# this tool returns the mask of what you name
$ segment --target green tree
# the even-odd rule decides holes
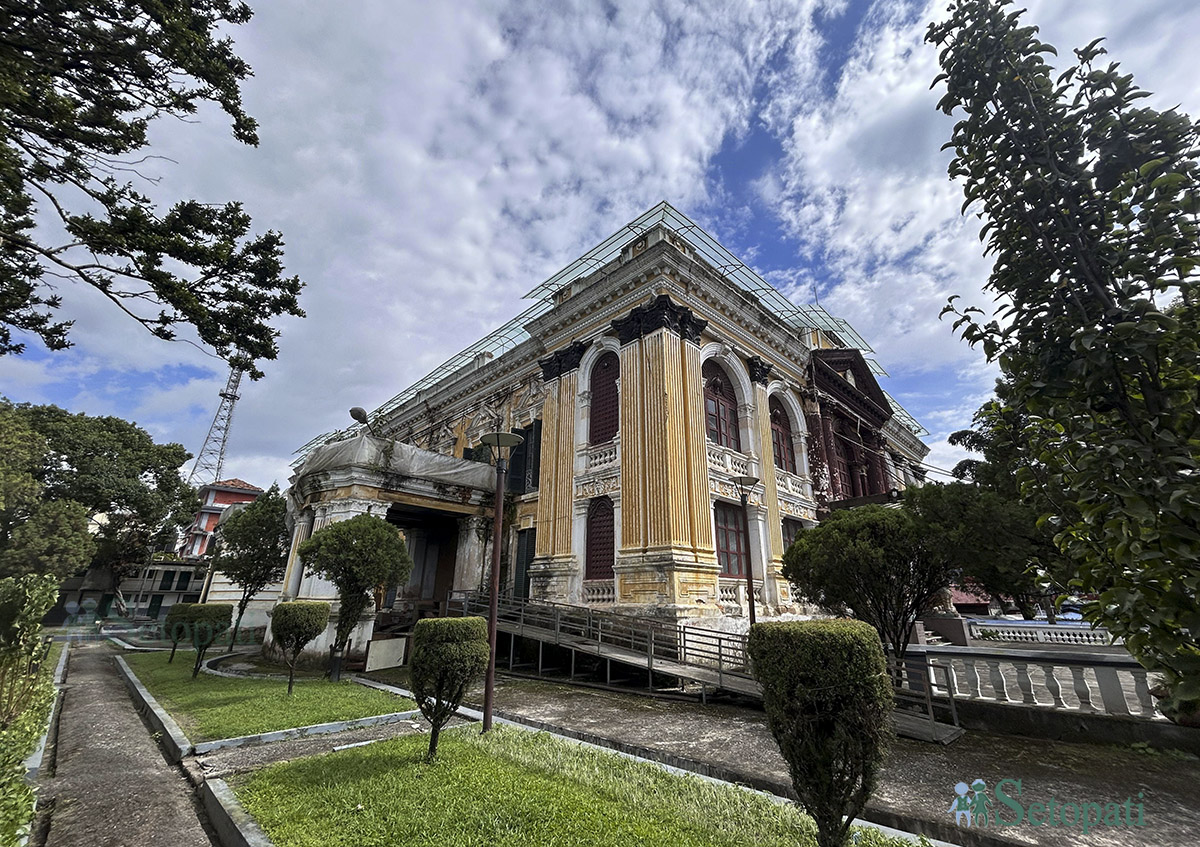
[[[892,687],[876,631],[863,622],[847,620],[762,623],[751,628],[747,644],[755,677],[761,682],[769,727],[788,766],[793,786],[802,805],[817,825],[819,847],[843,847],[852,823],[865,806],[875,786],[891,736],[889,718],[894,708]]]
[[[945,93],[938,108],[961,117],[953,129],[950,175],[963,181],[967,209],[974,205],[985,222],[982,233],[995,264],[986,286],[1000,304],[993,316],[948,304],[965,339],[999,364],[1009,391],[1005,406],[1020,410],[1026,422],[1013,436],[1024,457],[1018,478],[1022,491],[1043,498],[1059,528],[1054,540],[1071,565],[1071,586],[1100,598],[1085,608],[1085,616],[1114,632],[1145,667],[1162,673],[1174,699],[1167,709],[1193,712],[1200,704],[1200,407],[1200,301],[1195,290],[1200,257],[1200,130],[1185,114],[1140,106],[1146,94],[1115,64],[1102,65],[1099,39],[1086,46],[1057,74],[1042,57],[1055,53],[1005,0],[955,0],[943,22],[931,25],[926,39],[939,47]],[[1178,299],[1170,315],[1162,308]]]
[[[243,591],[236,605],[236,615],[229,647],[231,652],[245,611],[253,597],[270,585],[283,579],[291,538],[286,525],[286,502],[277,485],[273,485],[256,499],[220,522],[215,532],[215,551],[211,557],[211,567],[226,576]]]
[[[1049,536],[1037,524],[1037,510],[977,485],[963,483],[931,484],[906,490],[903,505],[916,519],[919,533],[949,551],[954,569],[959,573],[962,581],[998,598],[1012,598],[1026,619],[1035,618],[1037,606],[1048,600],[1049,595],[1041,583],[1037,564],[1058,558]]]
[[[89,514],[84,506],[69,500],[47,502],[43,498],[43,488],[34,474],[44,462],[47,451],[46,442],[9,407],[0,402],[0,577],[47,573],[55,575],[60,580],[86,567],[94,552],[94,543],[87,529]]]
[[[308,569],[331,581],[338,588],[339,596],[334,651],[335,663],[330,672],[336,679],[339,667],[335,660],[344,650],[354,629],[372,601],[372,594],[377,587],[392,588],[407,579],[413,564],[399,529],[381,519],[370,515],[362,514],[346,520],[332,523],[314,533],[299,549],[298,553]]]
[[[436,755],[441,730],[457,711],[468,688],[486,670],[490,652],[486,619],[478,617],[423,619],[417,622],[413,630],[411,675],[414,697],[424,717],[430,722],[431,731],[426,761],[433,761]]]
[[[49,349],[67,348],[70,323],[56,319],[62,299],[46,276],[90,285],[159,339],[174,339],[179,324],[191,325],[202,342],[258,378],[257,362],[276,358],[278,332],[266,322],[279,314],[303,316],[298,304],[301,281],[283,276],[281,235],[273,231],[251,236],[251,220],[238,202],[216,205],[184,199],[163,212],[128,179],[147,158],[149,127],[160,117],[188,118],[208,102],[220,107],[231,119],[235,139],[256,146],[256,122],[242,110],[239,85],[251,72],[222,30],[249,20],[250,7],[234,0],[204,0],[167,4],[128,0],[73,4],[52,0],[1,0],[0,5],[0,322],[0,353],[21,353],[25,345],[12,335],[13,329],[37,335]]]
[[[0,541],[0,577],[15,576],[27,574],[50,574],[60,581],[84,569],[97,549],[95,543],[87,528],[88,516],[86,508],[72,501],[51,501],[37,504],[24,521],[12,528],[4,541]]]
[[[191,608],[197,604],[178,602],[169,606],[163,625],[166,636],[172,645],[171,652],[167,663],[172,663],[179,643],[183,641],[190,641],[192,636],[191,621]]]
[[[205,658],[207,651],[230,627],[233,609],[232,604],[204,603],[189,604],[183,620],[190,628],[190,634],[196,655],[192,678],[196,678]]]
[[[898,659],[904,658],[915,622],[937,594],[956,578],[953,553],[940,538],[927,536],[919,522],[907,511],[876,505],[835,511],[818,526],[802,530],[785,554],[782,572],[800,594],[833,614],[849,613],[873,626]]]
[[[43,439],[45,448],[31,470],[45,500],[75,502],[86,508],[89,517],[103,516],[98,522],[93,566],[109,570],[112,587],[117,590],[122,579],[145,566],[151,552],[173,539],[176,528],[191,522],[197,508],[195,493],[184,481],[179,470],[191,456],[180,444],[156,444],[149,434],[135,424],[115,417],[72,414],[56,406],[12,405],[4,401],[0,406]]]
[[[293,693],[294,672],[300,653],[306,645],[325,631],[330,614],[330,604],[325,602],[294,601],[281,603],[275,606],[271,613],[271,630],[274,642],[282,652],[289,668],[288,695]]]

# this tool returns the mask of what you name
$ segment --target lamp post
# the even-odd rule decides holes
[[[746,542],[746,554],[745,573],[747,588],[747,598],[749,613],[749,622],[751,627],[756,623],[754,589],[750,551],[750,537],[748,519],[748,498],[750,489],[760,481],[757,477],[748,475],[734,477],[733,481],[739,491]]]
[[[496,485],[494,511],[493,551],[490,585],[488,629],[489,659],[486,673],[482,725],[482,733],[491,730],[494,693],[497,644],[497,629],[500,559],[502,536],[503,504],[506,472],[506,459],[503,449],[516,447],[523,442],[523,438],[515,433],[498,431],[484,434],[480,441],[490,447],[496,459]]]

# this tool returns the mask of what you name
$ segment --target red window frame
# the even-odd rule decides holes
[[[769,403],[774,461],[775,467],[793,474],[797,472],[794,451],[794,445],[790,419],[781,402],[776,397],[771,397]]]
[[[730,577],[744,577],[749,559],[749,548],[742,509],[738,506],[718,501],[714,506],[714,520],[717,555],[721,576]]]
[[[736,396],[731,382],[725,372],[716,362],[710,360],[703,365],[702,374],[704,382],[706,429],[708,440],[741,453],[740,436]]]

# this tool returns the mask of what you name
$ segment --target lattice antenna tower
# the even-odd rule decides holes
[[[220,479],[224,462],[229,431],[235,405],[239,397],[238,390],[243,371],[234,366],[230,370],[226,386],[220,394],[221,401],[198,457],[188,478],[189,485],[214,483]]]

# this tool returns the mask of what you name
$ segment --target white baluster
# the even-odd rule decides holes
[[[974,658],[963,658],[967,687],[968,697],[972,699],[976,699],[980,697],[980,681]]]
[[[1156,714],[1155,704],[1149,690],[1148,675],[1144,669],[1135,669],[1130,671],[1134,681],[1135,690],[1139,705],[1141,717],[1154,718]]]
[[[1028,664],[1024,662],[1013,662],[1017,675],[1017,683],[1022,695],[1022,701],[1024,704],[1037,705],[1037,701],[1034,695],[1032,681],[1029,673]]]
[[[1090,687],[1084,675],[1084,667],[1072,666],[1070,669],[1073,679],[1073,685],[1074,691],[1079,700],[1081,711],[1090,712],[1098,712],[1092,702]]]
[[[1065,708],[1065,704],[1062,697],[1060,685],[1055,675],[1055,667],[1050,664],[1040,664],[1045,676],[1045,687],[1053,699],[1053,705],[1057,708]]]
[[[986,661],[990,669],[990,683],[993,689],[995,698],[1002,702],[1009,702],[1010,698],[1008,694],[1005,678],[1001,669],[999,660],[989,659]]]

